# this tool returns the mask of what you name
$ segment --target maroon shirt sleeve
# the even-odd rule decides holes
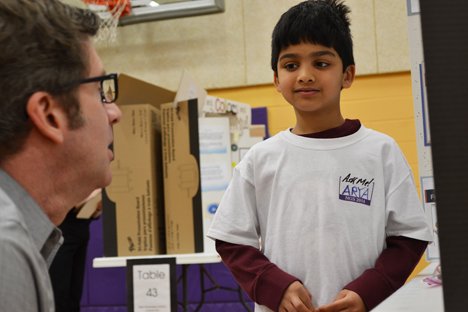
[[[374,267],[365,271],[362,275],[355,280],[344,287],[344,288],[358,293],[366,305],[369,310],[371,310],[401,287],[405,282],[420,260],[427,246],[428,242],[400,236],[391,236],[386,239],[387,247],[381,254],[377,260]]]
[[[291,283],[300,280],[280,269],[266,258],[260,250],[251,246],[238,245],[216,240],[216,249],[225,264],[231,271],[234,277],[241,287],[254,302],[266,306],[272,310],[277,311],[284,292]],[[401,287],[419,262],[427,246],[427,242],[400,236],[393,236],[386,239],[387,247],[378,258],[374,268],[368,269],[358,278],[344,287],[344,288],[355,292],[360,295],[369,310],[371,310]]]
[[[218,240],[216,240],[216,250],[220,255],[225,265],[229,268],[237,282],[252,300],[258,304],[266,306],[272,310],[277,311],[284,292],[291,283],[300,280],[295,277],[285,272],[269,261],[260,250],[251,246],[241,245],[237,245]]]

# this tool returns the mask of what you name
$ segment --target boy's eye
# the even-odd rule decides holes
[[[286,64],[284,67],[284,68],[289,70],[294,69],[298,67],[296,64]]]
[[[325,62],[317,62],[316,65],[318,67],[325,67],[329,66],[329,64]]]

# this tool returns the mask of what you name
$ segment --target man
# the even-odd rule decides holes
[[[100,21],[94,13],[65,5],[57,0],[0,0],[0,112],[0,306],[2,311],[54,311],[54,303],[48,268],[62,240],[60,231],[56,228],[64,219],[70,209],[94,190],[109,185],[112,177],[109,164],[114,156],[108,147],[112,142],[112,125],[120,121],[122,113],[113,102],[117,96],[117,75],[105,75],[103,66],[89,38],[97,33]]]

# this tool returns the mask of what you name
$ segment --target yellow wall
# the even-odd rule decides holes
[[[404,153],[412,169],[418,191],[419,189],[419,179],[413,101],[410,71],[404,73],[363,76],[358,76],[351,88],[342,91],[341,101],[342,113],[345,118],[358,119],[367,127],[386,134],[394,138]],[[267,107],[270,135],[274,135],[288,127],[296,125],[294,111],[290,106],[276,90],[273,84],[257,86],[225,89],[209,90],[207,94],[249,104],[253,107]],[[410,278],[419,272],[428,265],[423,257]]]

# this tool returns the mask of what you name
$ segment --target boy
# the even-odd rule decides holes
[[[394,140],[384,135],[366,128],[357,120],[344,120],[340,111],[340,89],[351,87],[355,77],[355,70],[347,7],[338,0],[303,1],[282,15],[274,30],[272,38],[272,65],[275,87],[294,108],[297,122],[295,126],[253,147],[234,170],[232,181],[218,209],[208,236],[216,240],[217,251],[240,285],[255,302],[255,311],[365,311],[373,308],[403,284],[418,262],[432,237],[416,191],[410,167]]]

